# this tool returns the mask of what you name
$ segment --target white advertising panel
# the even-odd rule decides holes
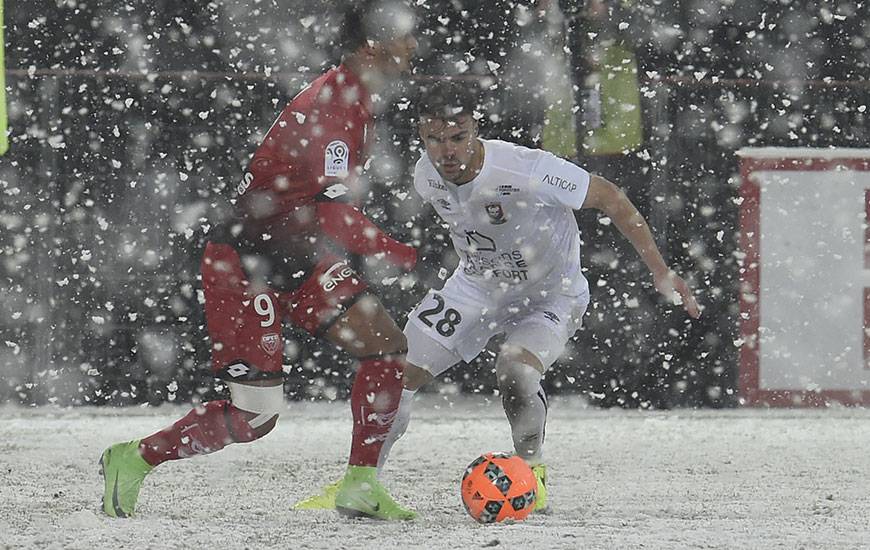
[[[746,403],[783,406],[828,404],[834,402],[849,404],[870,404],[870,298],[870,265],[867,260],[868,213],[870,194],[870,149],[741,149],[741,250],[743,262],[741,273],[741,338],[740,391]]]

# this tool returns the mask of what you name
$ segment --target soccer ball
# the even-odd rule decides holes
[[[505,453],[486,453],[473,461],[465,470],[461,484],[461,494],[464,506],[469,515],[480,523],[500,522],[507,519],[517,521],[525,519],[532,511],[536,503],[537,481],[530,467],[521,457]]]

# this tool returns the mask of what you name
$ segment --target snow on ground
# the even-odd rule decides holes
[[[509,448],[509,432],[497,399],[428,395],[418,400],[409,433],[396,447],[384,479],[399,500],[416,508],[423,517],[411,523],[390,523],[343,519],[330,512],[294,512],[291,504],[340,474],[349,445],[350,415],[347,403],[289,403],[276,431],[257,443],[232,446],[215,455],[165,464],[148,476],[135,519],[109,519],[100,513],[101,484],[96,460],[109,443],[143,436],[177,419],[186,409],[175,407],[115,409],[0,408],[0,548],[324,548],[664,548],[870,548],[870,411],[857,409],[630,412],[589,409],[578,399],[553,400],[547,438],[552,514],[511,525],[478,525],[465,515],[458,496],[458,480],[465,466],[481,452]]]

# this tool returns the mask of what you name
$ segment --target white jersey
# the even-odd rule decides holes
[[[481,140],[485,153],[482,169],[476,178],[459,186],[442,179],[425,152],[416,165],[414,187],[424,201],[430,203],[449,226],[453,245],[461,261],[453,277],[460,277],[499,304],[519,297],[555,293],[571,296],[588,296],[588,284],[580,269],[580,246],[579,231],[573,211],[581,207],[588,191],[590,176],[587,171],[546,151],[531,149],[500,140]]]

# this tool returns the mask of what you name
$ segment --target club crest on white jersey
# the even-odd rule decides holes
[[[507,218],[501,203],[494,202],[492,203],[488,203],[485,205],[485,209],[491,223],[495,225],[499,225],[505,223],[507,220]]]
[[[324,175],[328,177],[347,177],[349,170],[349,147],[344,141],[338,140],[333,140],[327,146],[325,150],[324,165]]]

